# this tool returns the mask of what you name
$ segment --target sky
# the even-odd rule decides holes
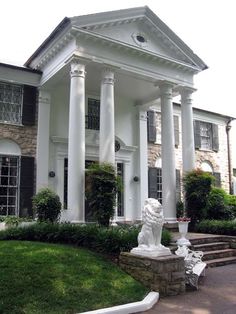
[[[146,5],[182,39],[210,68],[196,75],[195,82],[196,91],[193,96],[194,107],[200,108],[236,117],[236,103],[234,94],[236,69],[236,45],[235,41],[236,23],[235,13],[236,9],[236,0],[230,0],[123,0],[115,1],[101,0],[97,1],[93,0],[36,0],[2,0],[0,14],[0,62],[22,65],[33,53],[65,16],[69,17],[106,11],[122,9]],[[236,143],[236,120],[232,125],[232,141]],[[233,155],[236,168],[236,148]]]

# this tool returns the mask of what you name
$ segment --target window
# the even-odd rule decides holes
[[[162,205],[162,170],[161,168],[151,167],[148,170],[148,185],[149,197],[157,199]],[[181,194],[180,175],[180,170],[176,169],[176,199],[177,201],[181,199]]]
[[[214,180],[213,185],[217,187],[221,187],[221,173],[217,172],[214,172],[213,166],[212,166],[210,162],[206,161],[203,161],[201,164],[201,169],[206,172],[211,174],[215,179],[215,182]]]
[[[24,85],[8,84],[0,81],[0,122],[5,123],[17,124],[21,124],[31,126],[35,124],[36,101],[37,99],[37,88],[33,86]]]
[[[212,148],[212,124],[210,123],[204,122],[200,122],[200,135],[201,147],[202,149],[211,150]]]
[[[88,113],[85,118],[86,118],[86,129],[99,130],[100,128],[100,100],[88,98]]]
[[[194,131],[195,147],[196,149],[209,150],[218,151],[219,147],[218,132],[218,126],[215,124],[207,122],[195,120],[194,123]]]
[[[6,123],[20,124],[21,122],[22,111],[23,95],[23,87],[19,85],[8,84],[4,83],[0,83],[0,121]]]
[[[19,156],[14,156],[0,155],[0,215],[18,215],[18,208],[19,188]]]
[[[124,194],[122,190],[119,190],[117,194],[117,216],[119,217],[123,217],[124,215]],[[124,185],[124,168],[123,163],[117,163],[117,175],[121,177],[120,178],[122,186]]]
[[[148,142],[157,144],[161,144],[161,112],[156,112],[151,110],[147,112],[147,130]],[[180,140],[179,139],[179,116],[175,115],[174,115],[173,119],[174,125],[174,134],[175,146],[178,147],[179,145]]]

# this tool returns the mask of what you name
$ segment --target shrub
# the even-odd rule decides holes
[[[207,201],[207,198],[211,190],[211,186],[213,182],[214,178],[210,174],[199,169],[189,172],[185,175],[183,180],[185,193],[185,199],[187,215],[191,218],[191,224],[194,226],[197,222],[205,217],[205,209]]]
[[[177,218],[182,217],[185,215],[184,210],[184,203],[182,201],[178,201],[176,204],[176,214]]]
[[[231,211],[234,218],[236,218],[236,195],[233,195],[227,194],[226,199],[227,197],[227,203],[230,208]]]
[[[215,234],[222,235],[226,235],[235,236],[236,234],[236,220],[230,220],[232,221],[226,220],[204,220],[202,221],[196,225],[195,230],[198,232]]]
[[[118,189],[118,180],[113,165],[107,163],[99,164],[96,163],[91,165],[88,169],[86,173],[86,195],[88,206],[92,213],[92,217],[99,225],[104,226],[109,226],[110,218],[111,220],[114,214],[114,209],[116,201],[116,193]]]
[[[207,198],[206,211],[206,219],[221,220],[229,220],[234,218],[233,214],[232,209],[228,204],[229,195],[221,188],[213,187],[212,188]]]
[[[33,198],[33,208],[36,214],[36,216],[40,222],[44,222],[47,221],[52,223],[57,221],[60,217],[61,208],[61,204],[59,196],[48,188],[44,188],[39,191]]]
[[[107,228],[93,224],[83,225],[61,224],[41,223],[37,223],[26,228],[13,228],[2,231],[0,231],[0,240],[19,240],[36,241],[58,243],[71,244],[88,248],[104,254],[118,254],[122,251],[128,251],[137,246],[137,237],[141,227],[136,225],[132,226],[119,226]],[[169,245],[171,240],[170,232],[164,229],[162,235],[162,245]]]

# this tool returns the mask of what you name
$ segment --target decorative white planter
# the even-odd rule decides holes
[[[180,235],[181,235],[180,239],[177,240],[177,244],[180,246],[187,245],[185,246],[190,246],[191,244],[189,240],[185,238],[187,237],[186,236],[188,231],[188,226],[189,222],[187,221],[181,221],[183,222],[178,222],[178,226]]]
[[[3,230],[7,229],[6,228],[6,226],[5,222],[0,222],[0,231]]]

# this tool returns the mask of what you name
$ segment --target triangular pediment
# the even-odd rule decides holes
[[[24,66],[31,67],[38,67],[39,55],[44,55],[45,51],[49,51],[53,47],[54,51],[51,55],[70,38],[72,30],[73,37],[77,33],[84,34],[88,38],[92,37],[114,43],[118,45],[117,47],[126,46],[130,49],[136,50],[140,53],[148,54],[157,58],[161,58],[170,62],[193,68],[193,71],[200,71],[206,69],[207,65],[163,22],[146,6],[135,8],[108,12],[65,18],[26,62]],[[63,42],[57,43],[61,40]],[[64,34],[65,38],[62,38]]]
[[[85,31],[128,46],[134,48],[140,49],[147,53],[151,53],[170,60],[183,63],[197,68],[201,70],[205,69],[207,66],[182,40],[147,7],[138,8],[115,11],[75,17],[71,18],[72,25]]]

